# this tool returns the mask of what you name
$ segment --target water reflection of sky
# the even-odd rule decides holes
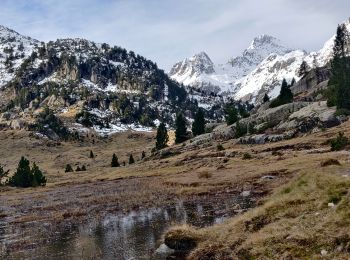
[[[33,251],[25,252],[26,259],[32,259],[35,257],[43,258],[41,257],[60,259],[144,259],[150,259],[154,251],[160,244],[162,236],[167,229],[174,225],[187,224],[199,227],[209,226],[215,224],[223,222],[224,219],[234,214],[232,208],[239,203],[243,208],[249,206],[246,201],[237,201],[237,197],[232,199],[225,200],[220,203],[195,204],[179,202],[172,207],[152,209],[143,211],[133,211],[126,215],[111,215],[106,217],[102,220],[93,220],[88,223],[70,227],[60,231],[57,239],[56,239],[47,246],[37,248]]]

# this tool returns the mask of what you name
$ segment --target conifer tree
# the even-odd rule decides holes
[[[89,158],[93,159],[95,157],[93,151],[91,149],[90,153]]]
[[[225,111],[225,118],[227,125],[231,125],[237,122],[239,118],[238,116],[238,112],[234,105],[228,105],[230,106],[226,106]]]
[[[350,110],[350,61],[346,54],[348,50],[347,51],[347,47],[350,43],[348,32],[346,26],[343,24],[338,26],[335,40],[335,44],[333,50],[333,59],[331,64],[332,72],[332,76],[329,82],[330,89],[328,95],[328,105],[336,105],[338,110]]]
[[[112,157],[111,166],[112,167],[119,167],[120,165],[118,161],[118,158],[115,153],[114,153]]]
[[[146,155],[145,151],[142,151],[141,159],[143,159],[147,156]]]
[[[310,69],[306,61],[304,60],[301,64],[299,69],[298,72],[298,76],[300,77],[304,77]]]
[[[81,170],[80,166],[77,166],[76,171],[76,172],[80,172]]]
[[[166,127],[164,123],[162,121],[158,127],[157,131],[156,140],[156,149],[159,150],[165,148],[167,146],[168,138],[169,138],[168,135]]]
[[[290,89],[290,87],[285,79],[283,79],[281,89],[279,96],[280,101],[284,104],[289,103],[293,101],[293,95]]]
[[[183,113],[178,113],[176,119],[175,123],[176,127],[175,132],[175,143],[178,144],[183,142],[187,140],[187,129],[186,125],[187,123],[185,117],[181,114]]]
[[[69,172],[73,172],[73,169],[71,165],[69,164],[67,164],[65,168],[65,172],[68,173]]]
[[[83,165],[81,169],[81,171],[86,171],[87,170],[85,165]]]
[[[32,186],[33,177],[30,169],[30,165],[29,160],[28,160],[22,156],[20,160],[16,171],[14,175],[10,178],[9,183],[11,186],[22,187],[28,187]]]
[[[279,96],[270,103],[270,107],[276,107],[289,103],[293,102],[293,94],[290,88],[290,86],[285,79],[283,79],[281,88]]]
[[[195,116],[194,121],[192,125],[192,132],[194,136],[197,136],[205,133],[205,120],[203,110],[199,108],[198,111]]]
[[[22,187],[24,188],[29,187],[44,186],[46,183],[46,179],[44,175],[37,165],[34,163],[32,168],[30,168],[30,164],[29,160],[28,160],[22,156],[19,162],[17,169],[15,173],[9,180],[9,185],[18,187]]]
[[[31,173],[33,177],[32,185],[33,187],[40,186],[45,186],[47,181],[45,176],[44,176],[42,172],[39,168],[34,162],[31,171]]]
[[[135,162],[135,161],[132,154],[130,154],[129,159],[129,164],[134,164]]]
[[[263,103],[269,102],[270,100],[270,98],[266,92],[263,98]]]
[[[296,82],[295,78],[293,76],[290,86],[294,86]]]

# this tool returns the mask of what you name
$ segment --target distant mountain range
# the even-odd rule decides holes
[[[306,61],[310,68],[325,66],[330,60],[332,56],[334,43],[334,36],[327,41],[322,49],[316,52],[307,53],[306,51],[293,49],[285,46],[281,41],[271,36],[265,35],[254,38],[251,44],[240,56],[230,59],[224,64],[214,64],[206,53],[202,52],[175,64],[168,74],[171,78],[185,85],[197,88],[209,92],[213,92],[219,94],[232,96],[238,99],[243,99],[253,101],[260,95],[267,93],[272,97],[276,97],[279,92],[281,83],[284,77],[290,82],[292,79],[299,80],[298,71],[302,62]],[[344,22],[350,32],[350,20]]]

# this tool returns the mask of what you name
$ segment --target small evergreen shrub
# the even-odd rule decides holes
[[[220,151],[226,150],[225,149],[222,144],[218,144],[217,146],[217,150]]]
[[[242,159],[244,160],[248,160],[252,159],[252,155],[249,153],[244,153]]]
[[[129,160],[129,164],[134,164],[135,162],[135,161],[132,154],[130,154]]]
[[[116,154],[113,154],[111,163],[111,167],[119,167],[120,165],[118,161],[118,156],[117,158]]]
[[[66,173],[73,172],[73,169],[71,165],[69,164],[67,164],[65,168],[65,171]]]
[[[345,148],[349,143],[349,141],[347,137],[345,137],[343,132],[340,132],[337,137],[331,140],[330,139],[331,150],[334,151],[339,151]]]
[[[198,174],[198,178],[203,179],[204,178],[208,179],[212,177],[212,173],[206,172],[201,172]]]

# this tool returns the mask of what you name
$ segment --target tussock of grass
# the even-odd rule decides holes
[[[339,166],[341,165],[339,161],[335,159],[328,159],[322,162],[321,163],[321,167],[325,167],[333,165],[337,165]]]
[[[206,172],[201,172],[198,174],[198,178],[203,179],[204,178],[208,179],[212,177],[212,173],[205,171]]]
[[[244,153],[242,157],[243,160],[248,160],[252,159],[252,155],[249,153]]]
[[[196,247],[198,243],[201,238],[194,228],[193,228],[189,226],[185,225],[183,226],[177,227],[169,230],[166,234],[164,240],[164,242],[169,248],[174,249],[180,251],[187,251],[192,249]]]

